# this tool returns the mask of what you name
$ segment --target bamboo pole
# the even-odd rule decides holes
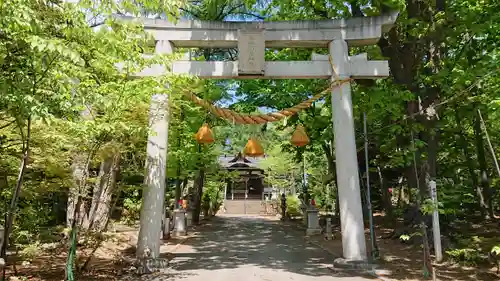
[[[488,144],[496,169],[498,175],[500,178],[500,168],[495,152],[493,147],[488,133],[486,127],[484,120],[481,113],[480,109],[477,109],[479,117],[481,122],[482,128],[485,134]]]

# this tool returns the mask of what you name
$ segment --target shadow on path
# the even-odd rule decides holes
[[[346,280],[339,276],[334,278],[332,270],[328,269],[335,257],[318,247],[305,241],[303,234],[292,226],[279,221],[258,217],[221,217],[214,218],[203,226],[199,235],[190,239],[174,253],[174,258],[171,263],[173,271],[177,272],[190,273],[200,276],[206,276],[202,272],[210,271],[210,279],[214,278],[219,281],[248,279],[257,280],[277,280],[283,278],[291,280],[310,280],[315,277],[324,280]],[[370,280],[365,278],[349,276],[348,280]]]

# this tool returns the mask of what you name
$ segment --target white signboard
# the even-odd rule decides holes
[[[443,258],[442,254],[441,239],[439,220],[439,215],[437,206],[438,202],[437,197],[436,182],[434,181],[430,181],[429,183],[430,187],[431,195],[433,202],[436,206],[435,210],[433,212],[433,231],[434,245],[436,257],[436,262],[441,262]]]
[[[239,30],[238,33],[239,38],[238,43],[238,49],[239,53],[238,58],[238,75],[263,75],[265,67],[265,42],[263,33],[263,29],[250,29],[248,30]]]

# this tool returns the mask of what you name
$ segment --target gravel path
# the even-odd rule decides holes
[[[292,280],[297,281],[338,281],[345,280],[358,281],[375,279],[335,274],[329,268],[334,260],[333,256],[320,248],[305,241],[301,232],[289,225],[285,225],[281,222],[260,217],[229,217],[223,216],[214,218],[208,225],[204,226],[199,235],[188,240],[175,251],[175,257],[171,262],[172,267],[165,272],[148,278],[153,281],[169,280],[174,281],[270,281]]]

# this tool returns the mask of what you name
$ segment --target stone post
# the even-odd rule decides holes
[[[5,232],[4,228],[0,226],[0,254],[2,251],[4,242],[4,238]],[[5,260],[2,258],[0,258],[0,270],[4,268],[5,266]]]
[[[3,227],[1,225],[0,227],[0,252],[1,252],[3,248],[4,240],[5,231]]]
[[[231,200],[234,200],[234,183],[235,182],[231,181]]]
[[[150,253],[150,257],[154,259],[159,257],[161,232],[162,234],[161,224],[164,206],[165,185],[166,177],[167,148],[168,142],[168,95],[163,93],[159,93],[152,96],[151,101],[149,119],[149,133],[147,147],[146,172],[145,185],[143,192],[143,202],[141,207],[140,226],[137,248],[137,257],[143,257],[146,251]],[[156,45],[156,53],[168,54],[173,52],[173,47],[169,41],[158,41]]]
[[[164,219],[164,223],[163,228],[164,226],[163,233],[163,239],[165,239],[165,240],[170,238],[170,219],[168,216]]]
[[[431,194],[431,198],[435,207],[433,211],[433,217],[432,221],[433,227],[433,231],[434,247],[436,259],[437,262],[441,262],[443,258],[442,251],[441,239],[440,228],[439,218],[438,205],[437,192],[436,185],[436,181],[432,180],[429,182]]]
[[[182,209],[178,209],[174,211],[174,232],[176,236],[183,236],[187,234],[186,221],[186,210]]]
[[[354,128],[354,122],[350,83],[345,83],[338,87],[335,87],[332,91],[332,114],[333,118],[336,161],[337,161],[336,169],[340,211],[343,254],[343,258],[347,260],[366,260],[367,256],[366,251],[366,245],[364,233],[364,226],[359,182],[359,178]],[[333,64],[339,77],[333,76],[332,79],[345,79],[350,77],[348,49],[347,43],[343,40],[334,40],[329,43],[329,49]]]
[[[306,235],[314,235],[321,234],[321,229],[319,225],[318,210],[316,207],[312,206],[311,207],[307,209],[307,218],[308,216],[307,222],[307,226]]]
[[[308,218],[307,211],[308,207],[306,203],[301,201],[301,208],[300,206],[302,213],[302,222],[305,227],[309,226],[308,225]]]
[[[281,220],[286,220],[286,214],[287,206],[286,197],[285,193],[282,193],[281,198]]]
[[[186,211],[186,227],[188,227],[192,226],[192,212],[193,210],[191,206],[189,206]]]
[[[332,227],[331,222],[331,218],[329,217],[327,218],[326,218],[325,235],[325,239],[328,240],[332,240],[333,238]]]

